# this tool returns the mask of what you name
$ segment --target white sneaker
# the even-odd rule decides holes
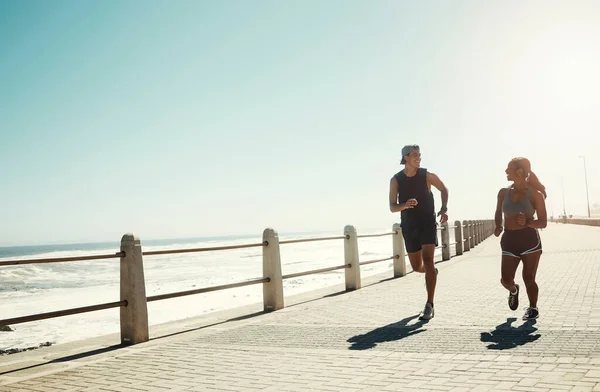
[[[424,310],[422,314],[419,318],[419,320],[429,320],[433,318],[434,316],[434,312],[433,305],[428,302],[427,302],[425,306]]]

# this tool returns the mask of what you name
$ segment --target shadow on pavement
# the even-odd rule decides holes
[[[6,371],[0,372],[0,376],[7,375],[12,373],[16,373],[22,371],[29,370],[37,368],[42,367],[49,364],[65,362],[73,361],[97,355],[107,353],[127,346],[117,345],[109,346],[97,349],[62,357],[32,365],[28,366],[19,367]]]
[[[425,320],[418,320],[415,324],[407,325],[410,321],[418,317],[418,314],[406,318],[395,323],[380,327],[362,335],[356,335],[346,341],[353,344],[348,348],[351,350],[362,350],[374,348],[379,343],[394,341],[402,339],[425,331],[425,329],[419,329],[429,321]]]
[[[518,319],[514,318],[507,318],[507,321],[497,326],[495,330],[490,332],[482,332],[480,340],[486,343],[491,343],[486,347],[491,350],[501,350],[512,349],[538,340],[541,336],[540,334],[534,334],[538,329],[534,327],[536,320],[528,320],[518,327],[514,327],[510,325]]]

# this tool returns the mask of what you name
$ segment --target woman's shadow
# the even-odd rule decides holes
[[[483,342],[490,343],[487,348],[491,350],[501,350],[512,349],[538,340],[541,336],[540,334],[532,334],[538,330],[534,326],[536,323],[536,319],[528,320],[518,327],[512,327],[511,324],[518,319],[514,318],[507,318],[507,321],[497,326],[495,330],[490,332],[482,332],[480,340]]]
[[[427,320],[420,320],[413,324],[408,325],[408,323],[419,316],[418,314],[403,319],[399,321],[373,330],[365,334],[353,336],[346,341],[353,344],[348,348],[351,350],[362,350],[374,348],[379,343],[399,340],[425,331],[425,329],[419,329],[429,321]]]

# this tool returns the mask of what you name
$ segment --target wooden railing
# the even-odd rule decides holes
[[[0,261],[0,267],[28,264],[41,263],[73,262],[112,258],[120,258],[120,301],[61,310],[0,320],[0,325],[10,325],[118,307],[120,308],[121,344],[133,344],[148,341],[149,336],[147,302],[259,284],[263,284],[263,305],[265,311],[274,311],[284,308],[283,280],[303,276],[345,269],[345,287],[347,291],[361,289],[360,266],[386,261],[393,260],[393,277],[406,276],[405,247],[399,224],[394,224],[391,232],[374,234],[358,235],[353,226],[345,226],[343,236],[336,236],[286,240],[280,241],[278,234],[273,228],[264,229],[262,242],[239,245],[185,249],[151,251],[143,252],[140,239],[132,234],[126,234],[122,237],[120,251],[112,254],[71,257],[16,260]],[[198,252],[221,251],[262,246],[263,264],[262,277],[229,284],[151,296],[146,296],[143,262],[143,256]],[[280,245],[333,240],[344,240],[344,264],[292,274],[282,275],[280,249]],[[441,243],[437,248],[442,250],[442,261],[449,260],[451,256],[451,247],[455,245],[455,256],[459,256],[477,245],[493,233],[494,225],[493,220],[466,220],[462,222],[456,220],[452,227],[447,223],[440,225]],[[391,236],[393,254],[388,257],[363,261],[359,261],[358,238]],[[450,243],[450,229],[454,230],[455,242]]]

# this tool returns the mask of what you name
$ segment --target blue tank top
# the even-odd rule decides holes
[[[531,188],[528,188],[525,199],[519,202],[513,202],[510,198],[510,192],[511,188],[508,186],[504,195],[504,199],[502,205],[503,213],[508,216],[515,216],[522,213],[528,216],[533,216],[535,210],[531,202]]]

